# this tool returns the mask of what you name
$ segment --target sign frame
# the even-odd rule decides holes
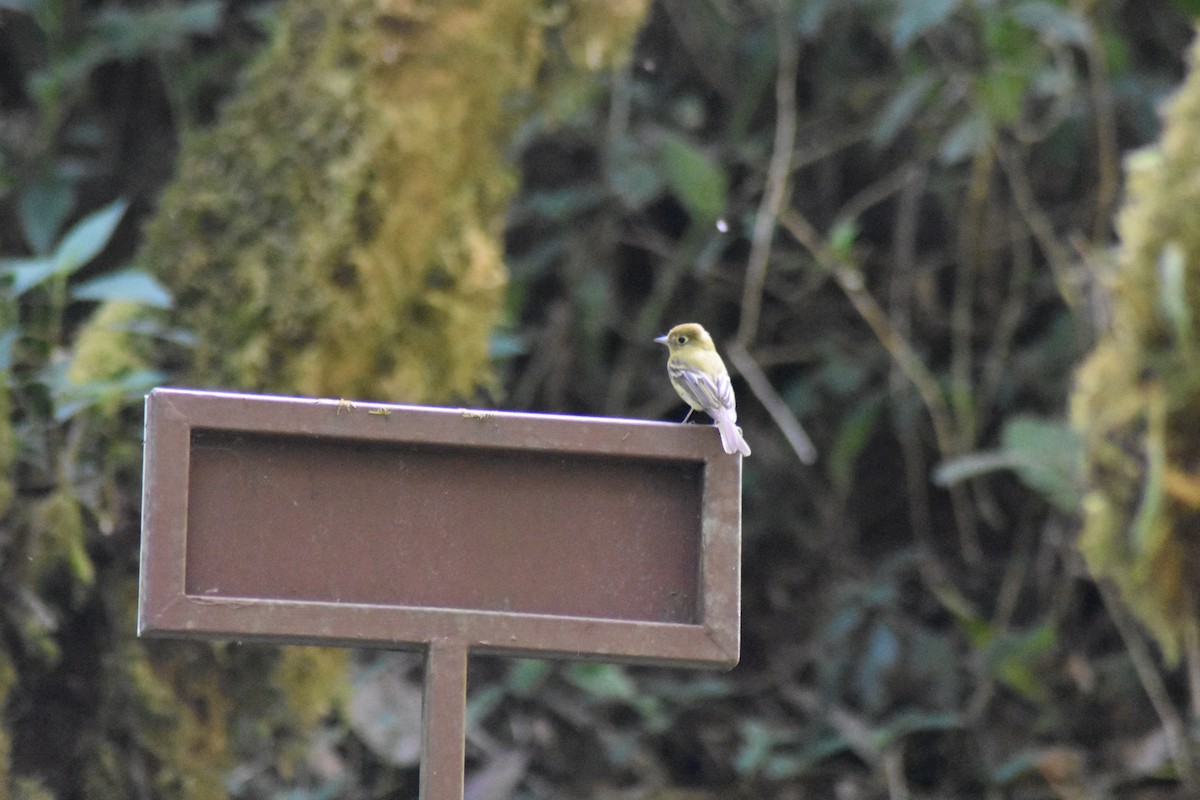
[[[520,656],[560,657],[723,668],[737,664],[740,646],[740,459],[723,453],[711,427],[646,421],[406,406],[156,388],[147,396],[138,635],[178,636],[397,649],[418,648],[437,640],[462,640],[474,651]],[[423,608],[370,604],[197,595],[187,592],[188,496],[193,432],[198,429],[300,437],[319,437],[348,443],[371,441],[465,448],[547,451],[566,457],[601,456],[635,462],[644,458],[698,463],[703,481],[699,537],[699,606],[696,624],[534,614],[459,608]]]
[[[146,397],[138,635],[356,647],[423,650],[426,656],[420,784],[420,800],[462,800],[464,789],[466,682],[470,652],[727,669],[736,665],[740,655],[741,456],[724,454],[712,427],[634,420],[423,407],[159,388]],[[221,491],[295,461],[287,452],[311,450],[314,442],[353,467],[357,452],[393,453],[404,465],[431,453],[472,462],[472,454],[501,454],[493,463],[542,463],[541,480],[561,488],[564,483],[543,468],[550,457],[568,479],[578,467],[580,494],[590,496],[592,514],[580,514],[579,531],[548,531],[561,548],[567,536],[590,531],[593,542],[622,534],[605,519],[605,496],[587,493],[594,481],[607,485],[616,519],[639,527],[632,559],[620,543],[614,561],[638,570],[641,605],[623,607],[619,592],[609,592],[606,602],[619,613],[597,616],[479,607],[435,607],[379,602],[342,602],[325,594],[314,600],[281,591],[277,574],[261,594],[225,560],[189,585],[190,555],[221,552],[223,543],[244,546],[237,538],[196,545],[207,537],[249,534],[221,514]],[[674,520],[667,528],[694,537],[693,547],[657,548],[654,526],[642,518]],[[654,619],[679,576],[685,576],[678,591],[696,606],[679,618],[678,610]],[[206,436],[216,433],[230,462],[198,458]],[[396,490],[368,464],[354,473],[369,480],[376,495]],[[451,502],[473,498],[453,471],[446,476]],[[327,465],[310,463],[297,473],[313,487]],[[655,490],[655,476],[666,476],[656,502],[642,496]],[[678,563],[690,553],[698,562],[689,581],[689,565]],[[353,508],[335,519],[353,526]],[[232,574],[240,590],[221,589]],[[323,552],[348,569],[337,550]],[[276,445],[268,457],[261,453],[263,441]],[[612,492],[632,485],[631,499]],[[324,502],[338,503],[337,494],[325,493]],[[346,476],[333,472],[334,485]]]

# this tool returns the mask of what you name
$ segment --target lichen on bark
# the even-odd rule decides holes
[[[352,0],[342,3],[296,0],[287,6],[271,45],[214,128],[187,136],[176,179],[149,225],[141,259],[176,290],[185,323],[202,337],[192,369],[197,383],[316,395],[437,403],[471,396],[488,378],[488,339],[500,310],[506,275],[502,259],[502,230],[506,205],[516,186],[515,172],[504,151],[517,124],[593,70],[605,68],[627,53],[644,11],[645,2],[544,4],[518,0],[449,4],[408,0]]]
[[[176,320],[199,340],[181,378],[192,385],[308,395],[434,403],[465,399],[490,382],[488,341],[501,309],[506,280],[501,244],[506,206],[518,183],[506,151],[518,126],[534,116],[552,118],[628,54],[647,7],[646,0],[532,2],[528,0],[446,3],[429,0],[292,0],[283,9],[270,42],[212,128],[186,135],[175,178],[147,226],[138,261],[159,276],[176,297]],[[155,699],[142,712],[162,725],[162,780],[177,778],[176,790],[162,796],[208,797],[215,791],[210,763],[227,764],[233,744],[224,737],[234,715],[244,723],[253,713],[270,729],[315,727],[343,693],[344,650],[245,648],[161,643],[131,660],[138,697]],[[268,688],[253,696],[276,697],[270,709],[213,702],[244,685],[247,692],[264,683]],[[175,757],[188,750],[201,753],[199,762],[174,764]],[[285,773],[287,754],[275,753],[276,768]]]
[[[1155,636],[1170,661],[1176,659],[1184,642],[1195,633],[1200,570],[1200,226],[1195,223],[1200,201],[1200,47],[1192,49],[1190,75],[1167,107],[1161,143],[1129,156],[1127,198],[1118,219],[1120,242],[1115,270],[1104,294],[1112,319],[1078,374],[1071,409],[1073,423],[1084,436],[1088,491],[1084,501],[1085,522],[1079,545],[1093,573],[1114,580],[1126,602]]]

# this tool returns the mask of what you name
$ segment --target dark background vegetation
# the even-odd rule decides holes
[[[1080,519],[1079,439],[1064,422],[1073,372],[1102,329],[1124,155],[1158,136],[1158,105],[1183,79],[1194,4],[1154,0],[1101,3],[992,0],[661,0],[652,5],[630,62],[573,104],[562,120],[528,119],[510,146],[523,180],[505,235],[510,276],[503,324],[491,340],[499,374],[496,407],[668,419],[682,412],[651,339],[678,321],[702,321],[728,353],[751,457],[744,464],[743,662],[729,674],[484,658],[472,660],[468,775],[470,798],[1181,798],[1198,796],[1189,674],[1165,660],[1111,592],[1088,576],[1074,546]],[[6,377],[0,452],[0,700],[4,701],[0,797],[383,797],[415,794],[420,661],[404,654],[356,656],[343,694],[339,668],[255,647],[179,645],[168,659],[131,640],[138,532],[140,395],[179,378],[196,335],[172,319],[170,294],[134,262],[143,220],[169,178],[182,133],[208,125],[278,14],[274,4],[213,0],[173,3],[0,0],[0,254],[7,258],[0,304],[0,369]],[[198,696],[182,721],[154,686]],[[799,459],[799,422],[821,453],[813,466]]]

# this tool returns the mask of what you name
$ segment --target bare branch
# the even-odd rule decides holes
[[[810,465],[816,462],[817,452],[812,442],[786,403],[770,382],[756,361],[742,345],[740,341],[736,340],[727,348],[727,354],[735,367],[746,381],[748,386],[767,411],[802,463]]]
[[[756,215],[741,306],[740,322],[735,339],[743,348],[749,348],[757,331],[769,258],[780,211],[785,201],[797,131],[797,117],[794,94],[798,61],[798,45],[790,26],[778,24],[779,60],[775,87],[776,123],[772,155],[765,189]]]

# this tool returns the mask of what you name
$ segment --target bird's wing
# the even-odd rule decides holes
[[[711,416],[713,411],[720,409],[728,412],[731,422],[736,420],[735,403],[731,383],[727,374],[722,373],[713,378],[697,369],[673,362],[668,362],[669,373],[676,385],[688,392],[692,399]]]

